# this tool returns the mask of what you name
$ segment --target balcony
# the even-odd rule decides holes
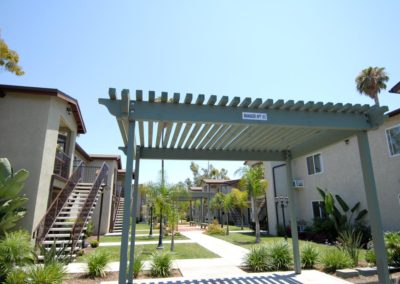
[[[62,152],[56,152],[55,162],[54,167],[54,171],[52,172],[56,175],[65,179],[68,179],[69,177],[70,165],[71,159],[66,153]]]

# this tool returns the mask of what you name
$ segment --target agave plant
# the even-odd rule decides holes
[[[10,163],[7,158],[0,158],[0,237],[15,226],[17,222],[25,216],[26,210],[22,207],[28,200],[25,196],[21,196],[20,192],[24,186],[24,184],[29,175],[28,171],[22,169],[15,173],[14,173]]]

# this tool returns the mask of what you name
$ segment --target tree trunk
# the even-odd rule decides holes
[[[152,237],[153,233],[153,206],[151,206],[150,209],[150,227],[149,236]]]
[[[374,98],[375,104],[375,105],[380,106],[379,98],[378,94],[375,94]]]
[[[241,225],[241,230],[245,229],[244,228],[244,219],[243,221],[244,218],[242,208],[240,211]]]
[[[171,231],[171,242],[170,251],[174,251],[174,238],[175,230],[175,226],[173,223]]]
[[[256,207],[256,204],[255,199],[252,195],[251,200],[251,202],[253,210],[253,219],[255,223],[256,242],[256,243],[260,243],[260,227],[258,215],[258,211]]]
[[[226,235],[229,235],[229,211],[227,211],[227,219],[226,228],[227,226],[226,231]]]
[[[163,249],[163,220],[162,207],[160,210],[160,221],[159,236],[159,240],[157,249]]]

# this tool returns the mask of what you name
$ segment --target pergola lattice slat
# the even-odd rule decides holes
[[[379,127],[384,121],[387,107],[333,103],[290,101],[266,99],[263,103],[261,99],[245,98],[240,104],[240,98],[235,96],[230,103],[228,97],[224,96],[218,101],[216,96],[210,96],[206,103],[205,95],[199,95],[192,104],[193,95],[187,92],[182,104],[178,93],[174,93],[173,98],[169,101],[166,91],[156,98],[155,91],[150,91],[146,102],[142,91],[136,91],[136,100],[130,100],[128,90],[123,90],[121,99],[117,99],[115,89],[110,89],[109,94],[110,99],[100,99],[99,102],[107,107],[110,113],[116,117],[124,145],[123,149],[127,155],[127,173],[132,169],[132,158],[136,159],[135,178],[139,178],[139,159],[217,160],[238,161],[248,160],[265,161],[287,161],[287,180],[295,271],[301,273],[296,214],[296,200],[291,189],[292,183],[291,161],[295,158],[305,155],[355,135],[358,141],[366,193],[376,256],[380,283],[389,283],[389,276],[378,203],[369,147],[367,131]],[[126,275],[130,211],[134,220],[136,213],[136,203],[132,203],[134,207],[130,210],[131,203],[127,200],[125,204],[123,230],[121,245],[119,283],[126,283]],[[127,174],[124,183],[125,196],[131,196],[132,175]],[[138,125],[139,140],[140,144],[136,146],[135,126]],[[131,250],[134,246],[135,229],[132,229]],[[132,266],[129,268],[128,283],[132,282]],[[155,123],[157,128],[155,141],[153,141],[153,127]],[[138,180],[135,180],[135,195],[138,190]],[[130,263],[133,264],[134,255],[130,254]]]

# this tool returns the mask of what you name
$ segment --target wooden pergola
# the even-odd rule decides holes
[[[186,94],[181,102],[180,93],[175,93],[168,99],[168,93],[162,92],[158,97],[152,90],[148,94],[148,100],[144,99],[142,91],[138,90],[134,100],[130,99],[129,90],[123,89],[119,100],[115,91],[112,87],[109,91],[109,99],[99,99],[99,103],[106,106],[109,112],[116,117],[124,145],[122,149],[127,156],[126,171],[133,172],[133,160],[135,160],[135,179],[133,195],[131,191],[132,175],[125,175],[124,185],[125,198],[131,197],[136,201],[138,194],[140,159],[215,160],[228,160],[287,161],[287,188],[292,189],[292,174],[291,163],[293,159],[353,136],[357,136],[372,234],[377,261],[379,279],[380,283],[389,283],[389,275],[383,233],[369,146],[367,131],[379,127],[384,121],[387,107],[362,105],[305,102],[301,101],[266,100],[234,97],[231,101],[225,95],[217,101],[217,96],[211,95],[206,102],[204,95],[198,95],[194,101],[192,94]],[[125,202],[120,261],[119,283],[132,283],[134,254],[136,217],[136,203]],[[301,269],[296,214],[296,202],[292,190],[288,190],[295,273],[300,274]],[[128,242],[131,225],[131,239],[128,276],[125,272],[128,262]],[[133,221],[130,225],[130,216]]]

